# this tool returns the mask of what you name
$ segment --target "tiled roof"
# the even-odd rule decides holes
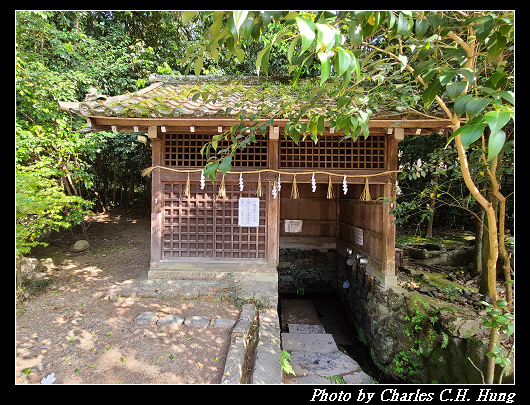
[[[287,78],[267,78],[248,76],[199,76],[176,76],[152,74],[149,78],[151,84],[145,88],[133,93],[110,97],[96,93],[93,88],[86,96],[85,101],[77,103],[59,101],[60,108],[65,111],[70,111],[85,116],[123,117],[138,118],[217,117],[234,118],[239,111],[245,111],[248,115],[260,112],[260,118],[286,118],[292,110],[296,110],[311,97],[311,91],[316,88],[302,81],[293,89]],[[304,115],[311,115],[335,104],[321,101],[318,106],[307,109]]]

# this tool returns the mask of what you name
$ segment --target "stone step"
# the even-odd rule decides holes
[[[313,334],[325,334],[326,332],[323,325],[316,325],[296,324],[288,324],[288,331],[291,333]]]
[[[330,353],[319,353],[300,351],[292,351],[290,354],[291,360],[291,364],[299,366],[298,369],[304,372],[308,375],[315,374],[324,377],[328,377],[338,375],[350,374],[359,370],[359,364],[349,356],[341,352],[337,351]]]
[[[233,282],[229,280],[178,280],[174,279],[170,280],[162,279],[150,279],[138,284],[139,289],[136,295],[140,297],[154,297],[184,299],[196,299],[200,298],[210,300],[228,300],[236,294],[237,289],[237,285]]]
[[[290,299],[281,299],[281,312],[282,326],[288,327],[286,326],[289,324],[322,325],[313,304],[310,300]]]
[[[281,333],[282,347],[286,352],[300,351],[325,354],[334,352],[339,350],[331,334],[319,334],[293,333]]]
[[[148,279],[174,279],[209,280],[230,279],[236,281],[248,280],[277,279],[277,271],[275,267],[265,262],[258,262],[254,263],[250,262],[232,261],[215,261],[211,261],[198,263],[196,262],[179,262],[163,263],[159,265],[157,269],[152,269],[148,271]]]

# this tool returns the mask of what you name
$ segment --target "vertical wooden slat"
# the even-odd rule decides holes
[[[162,225],[162,195],[160,173],[160,169],[157,168],[152,171],[152,181],[151,224],[151,246],[150,269],[156,269],[158,263],[161,259],[163,226]],[[162,165],[163,157],[163,140],[156,138],[152,138],[152,166]]]
[[[272,199],[272,194],[270,191],[266,193],[267,198],[266,202],[267,224],[267,245],[266,249],[267,253],[267,261],[276,266],[279,262],[279,237],[280,233],[279,226],[280,200],[280,193],[277,194],[276,199]],[[274,169],[279,169],[279,143],[278,138],[274,139],[269,138],[267,147],[268,163],[269,168]]]
[[[388,182],[384,186],[383,217],[383,230],[382,253],[382,269],[383,274],[392,276],[396,274],[395,269],[395,232],[394,217],[390,212],[395,204],[395,195],[394,188],[395,182],[388,174]],[[385,170],[397,170],[398,162],[398,142],[393,135],[387,135],[387,145]]]

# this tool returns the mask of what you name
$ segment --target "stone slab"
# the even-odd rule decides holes
[[[140,314],[134,319],[134,323],[138,326],[145,327],[145,326],[149,326],[157,322],[158,318],[156,314],[153,312],[147,311]]]
[[[370,376],[364,372],[362,371],[358,371],[351,374],[345,375],[343,376],[343,380],[348,384],[371,384],[372,380]]]
[[[338,351],[331,353],[318,353],[299,351],[294,351],[290,353],[291,363],[295,363],[312,372],[322,377],[346,374],[350,374],[358,370],[359,366],[357,362],[347,355]]]
[[[281,333],[282,345],[282,349],[288,352],[299,351],[318,353],[332,353],[338,350],[337,346],[331,334],[317,334],[295,333],[289,333]]]
[[[279,345],[259,341],[255,353],[255,358],[251,381],[252,384],[281,384],[281,353]]]
[[[157,321],[157,325],[161,327],[166,326],[172,329],[177,329],[181,327],[184,322],[184,318],[180,317],[179,315],[171,314],[161,318]]]
[[[240,337],[234,337],[232,334],[231,342],[227,356],[223,373],[221,380],[221,384],[240,384],[241,379],[243,370],[244,359],[246,351],[246,348],[244,338]]]
[[[237,321],[233,320],[224,318],[216,318],[211,320],[211,326],[215,328],[229,329],[233,327]]]
[[[184,322],[185,326],[192,326],[207,327],[210,322],[210,319],[206,317],[202,316],[189,316],[185,318]]]
[[[242,337],[247,336],[253,323],[254,318],[256,314],[256,307],[252,304],[244,304],[241,309],[240,316],[239,314],[239,319],[235,325],[232,331],[232,336],[237,337]]]
[[[317,325],[295,324],[288,324],[288,327],[289,333],[315,334],[325,334],[326,332],[323,326],[324,325]]]

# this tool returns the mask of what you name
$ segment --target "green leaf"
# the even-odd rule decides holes
[[[496,32],[489,40],[487,49],[488,55],[491,60],[495,60],[502,52],[505,48],[507,43],[506,37],[499,32]]]
[[[433,80],[429,85],[423,92],[422,95],[422,100],[425,106],[428,106],[435,98],[439,91],[440,87],[440,82],[437,80]]]
[[[287,57],[290,64],[291,63],[292,57],[294,50],[294,49],[300,38],[300,35],[296,35],[298,36],[295,36],[293,40],[292,40],[287,53]]]
[[[483,115],[490,128],[492,134],[499,131],[507,124],[511,117],[510,113],[503,111],[490,111]]]
[[[239,32],[248,14],[248,10],[240,10],[238,11],[233,11],[233,15],[234,23],[236,30],[236,38],[238,38],[239,34]]]
[[[309,122],[309,129],[313,135],[316,135],[318,131],[318,123],[316,119],[314,119]]]
[[[321,50],[323,45],[326,51],[331,50],[335,41],[335,30],[327,24],[316,23],[317,33],[317,48]]]
[[[514,93],[510,91],[498,91],[494,93],[491,95],[495,98],[500,97],[507,101],[513,105],[515,104],[515,102]]]
[[[236,49],[236,56],[240,63],[243,62],[245,54],[244,50],[240,48]]]
[[[458,98],[454,104],[454,110],[458,117],[465,113],[465,108],[468,101],[472,99],[472,95],[468,94],[464,94],[459,97]]]
[[[338,62],[337,71],[338,75],[342,75],[350,66],[351,58],[349,53],[344,49],[340,47],[338,49],[337,47]]]
[[[476,116],[482,112],[490,102],[492,100],[489,98],[470,97],[472,98],[465,104],[465,110],[467,114],[469,119],[470,119]]]
[[[263,66],[263,70],[267,76],[268,72],[268,66],[270,51],[272,43],[271,43],[264,48],[258,52],[256,59],[256,66],[258,77],[262,66]]]
[[[319,51],[318,56],[321,62],[321,74],[320,87],[326,81],[329,76],[330,72],[331,63],[330,59],[331,59],[332,52],[320,52]]]
[[[337,108],[341,108],[347,104],[349,104],[351,100],[351,97],[349,96],[341,96],[337,101]]]
[[[500,152],[505,142],[506,136],[505,131],[500,130],[494,133],[492,132],[489,137],[488,144],[488,155],[487,160],[490,161]]]
[[[480,137],[486,127],[486,123],[480,123],[472,124],[468,122],[467,124],[461,127],[455,132],[457,135],[460,134],[462,145],[466,148]]]
[[[408,33],[409,29],[409,21],[400,11],[397,23],[397,29],[396,34],[399,35],[405,35]]]
[[[447,84],[446,89],[447,93],[451,99],[455,99],[459,97],[465,89],[467,84],[468,83],[464,81],[461,81],[457,82],[452,82]]]
[[[361,78],[359,61],[358,60],[352,52],[351,64],[352,63],[355,69],[356,73],[356,80],[359,81],[360,81]]]
[[[199,77],[202,69],[203,63],[203,57],[199,57],[194,63],[194,72],[197,77]]]
[[[183,24],[187,24],[196,14],[196,11],[185,11],[182,16],[182,20]]]
[[[225,175],[231,168],[232,157],[231,155],[227,155],[222,159],[222,163],[220,165],[219,163],[218,169],[222,171]]]
[[[325,126],[325,119],[324,115],[320,115],[318,119],[318,125],[317,130],[318,128],[318,133],[323,134]]]
[[[301,53],[305,52],[311,45],[316,36],[315,31],[315,25],[313,21],[301,16],[296,16],[296,20],[298,28],[302,37],[302,46]]]
[[[415,22],[415,26],[416,36],[419,39],[421,39],[427,30],[429,26],[428,20],[420,18],[417,18]]]
[[[350,41],[353,47],[357,47],[361,45],[363,39],[361,26],[357,20],[351,20],[348,24],[348,29]]]
[[[493,28],[494,24],[494,19],[490,16],[482,16],[484,17],[479,17],[477,21],[479,21],[479,22],[475,24],[475,31],[477,39],[481,42],[484,42],[487,37],[490,33]]]

